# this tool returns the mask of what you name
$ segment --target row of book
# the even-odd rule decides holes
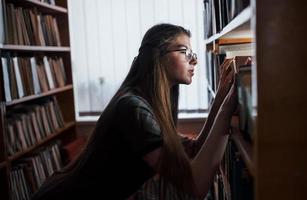
[[[17,162],[19,163],[14,164],[13,168],[9,175],[9,186],[11,195],[11,199],[22,200],[26,200],[30,199],[34,192],[42,185],[46,178],[52,175],[56,171],[60,170],[63,166],[62,161],[60,147],[60,142],[56,141],[55,143],[49,146],[45,147],[38,152],[28,157],[22,159]]]
[[[229,196],[226,191],[228,191],[224,188],[227,187],[225,184],[223,177],[224,176],[220,173],[217,173],[214,178],[213,187],[213,195],[212,199],[217,200],[232,200],[229,197]]]
[[[211,51],[208,51],[206,54],[206,79],[208,80],[208,84],[214,93],[217,89],[218,88],[218,84],[220,73],[220,67],[224,61],[225,60],[226,54],[222,53],[221,54],[217,54]]]
[[[6,57],[1,57],[2,71],[4,84],[5,100],[8,101],[26,96],[39,94],[43,92],[46,92],[52,89],[62,87],[66,85],[66,74],[62,57],[53,56],[55,57],[49,57],[45,56],[41,57],[12,57],[9,55],[4,56]]]
[[[28,105],[18,108],[11,110],[7,113],[6,134],[6,145],[7,151],[9,156],[12,156],[19,152],[21,152],[33,147],[49,136],[55,133],[60,128],[64,127],[64,122],[62,114],[56,99],[57,98],[53,96],[33,105]]]
[[[243,138],[247,141],[249,142],[253,142],[254,140],[253,127],[254,121],[253,123],[253,118],[252,95],[252,66],[255,66],[251,63],[253,62],[252,57],[246,56],[237,56],[234,60],[235,68],[236,66],[238,71],[237,82],[238,105],[239,123],[239,128],[243,134]]]
[[[253,179],[248,170],[245,164],[242,159],[240,154],[233,141],[229,140],[221,165],[221,169],[223,173],[221,176],[224,176],[224,180],[222,180],[223,185],[219,187],[221,187],[222,191],[228,191],[230,194],[224,194],[222,199],[225,199],[225,195],[227,197],[226,199],[240,200],[253,199]],[[226,187],[229,187],[229,189],[225,190]]]
[[[2,5],[2,8],[0,7],[2,16],[0,16],[0,27],[4,32],[0,39],[5,40],[0,42],[1,43],[7,44],[22,45],[27,45],[50,46],[61,46],[61,43],[58,25],[56,17],[49,15],[45,15],[38,11],[36,7],[30,9],[16,6],[12,3],[8,3],[7,4],[5,0],[1,0],[0,6]]]
[[[219,32],[235,17],[245,8],[250,4],[250,0],[204,0],[204,22],[205,38],[209,38],[211,36]]]

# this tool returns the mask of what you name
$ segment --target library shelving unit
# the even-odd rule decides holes
[[[1,55],[0,86],[0,159],[0,193],[1,199],[29,199],[48,176],[68,163],[65,153],[61,148],[76,139],[76,124],[75,117],[71,60],[67,0],[46,1],[32,0],[0,0],[0,30],[0,49]]]
[[[249,66],[248,74],[249,80],[248,93],[244,98],[248,107],[240,107],[242,100],[241,92],[245,87],[244,83],[238,86],[238,111],[233,117],[231,122],[230,139],[224,157],[213,184],[213,199],[247,200],[252,199],[260,200],[273,199],[306,199],[305,191],[307,187],[307,160],[305,155],[307,151],[306,117],[307,105],[307,88],[305,83],[307,72],[307,51],[304,40],[307,34],[307,28],[304,24],[307,18],[307,2],[298,3],[288,0],[277,3],[271,0],[253,0],[230,19],[223,20],[224,14],[220,14],[219,11],[232,12],[236,9],[223,8],[218,6],[228,5],[222,0],[204,0],[205,27],[211,31],[205,35],[205,49],[208,67],[206,68],[208,85],[209,100],[214,100],[218,78],[218,70],[224,59],[234,57],[234,65],[238,64],[236,57],[245,56],[250,56],[251,62],[242,64]],[[241,126],[242,118],[242,111],[248,114],[250,125],[249,129]],[[239,76],[238,80],[242,81],[241,66],[237,67]],[[244,3],[246,1],[229,1],[232,6],[239,2]],[[212,9],[217,10],[218,14],[214,13]],[[214,23],[211,21],[222,20]],[[250,133],[248,138],[246,132]]]
[[[211,103],[215,97],[218,84],[220,66],[229,59],[234,59],[234,62],[228,62],[229,67],[234,67],[238,70],[240,66],[236,66],[239,61],[235,58],[244,54],[245,61],[249,55],[252,59],[255,40],[252,28],[252,17],[253,9],[251,5],[242,5],[235,13],[230,11],[238,8],[227,9],[220,8],[223,6],[222,1],[204,1],[205,11],[205,17],[206,23],[205,28],[207,29],[205,42],[206,66],[208,89],[208,98]],[[240,129],[238,116],[234,116],[232,120],[231,137],[226,150],[223,160],[215,178],[212,190],[212,198],[216,200],[233,199],[237,200],[244,199],[252,199],[253,195],[253,182],[255,174],[255,167],[252,142],[246,140]],[[211,18],[208,22],[208,16],[211,12]],[[253,70],[247,73],[255,73]]]

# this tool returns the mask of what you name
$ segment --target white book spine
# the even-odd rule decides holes
[[[44,55],[43,60],[45,69],[48,81],[49,87],[51,89],[53,89],[55,87],[54,84],[52,75],[49,62],[47,57],[45,56]]]
[[[23,85],[20,72],[19,67],[18,61],[18,57],[14,57],[13,59],[15,74],[17,86],[18,94],[19,98],[23,97],[24,95]]]
[[[31,68],[33,81],[34,89],[34,93],[37,94],[41,93],[41,90],[38,78],[37,70],[37,66],[36,62],[35,57],[31,57],[30,60],[31,64]]]
[[[11,91],[9,79],[9,76],[7,63],[7,59],[2,57],[1,59],[2,63],[2,67],[3,77],[4,84],[5,98],[7,102],[12,100],[11,95]]]

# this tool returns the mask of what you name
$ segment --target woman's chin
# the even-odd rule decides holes
[[[182,84],[189,85],[192,83],[192,79],[188,80],[186,80],[182,82]]]

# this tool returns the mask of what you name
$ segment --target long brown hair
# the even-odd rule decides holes
[[[146,33],[142,41],[138,56],[134,60],[128,74],[120,87],[103,112],[99,120],[105,124],[110,123],[109,114],[111,109],[120,96],[132,88],[137,89],[142,97],[146,99],[151,106],[155,115],[156,119],[160,126],[163,137],[163,144],[161,156],[159,162],[159,171],[161,176],[175,185],[179,190],[183,191],[192,192],[194,187],[194,183],[189,158],[185,152],[176,130],[178,107],[178,103],[179,85],[171,86],[168,80],[168,74],[165,67],[162,63],[163,56],[169,46],[179,35],[184,34],[190,37],[190,32],[182,27],[170,24],[158,24],[149,29]],[[77,173],[84,166],[88,158],[99,144],[97,138],[101,134],[94,131],[80,155],[72,162],[45,182],[46,190],[50,189],[55,183],[63,181],[67,175]],[[105,129],[101,131],[107,131]]]
[[[127,76],[119,89],[115,98],[130,88],[136,88],[140,90],[142,95],[149,103],[152,107],[157,121],[158,121],[163,137],[163,143],[162,154],[160,159],[159,168],[160,174],[166,179],[170,181],[181,190],[192,191],[194,185],[189,158],[185,152],[176,130],[178,107],[179,85],[171,86],[168,80],[168,74],[165,67],[162,63],[163,56],[170,46],[178,36],[184,34],[190,37],[191,35],[189,31],[180,26],[169,24],[157,24],[149,29],[144,36],[140,47],[138,56],[134,60]]]

